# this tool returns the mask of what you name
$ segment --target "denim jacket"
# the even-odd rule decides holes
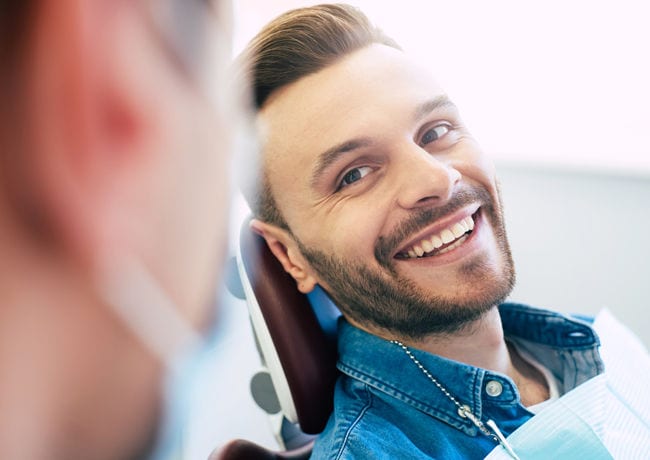
[[[341,319],[339,326],[339,369],[342,373],[335,388],[334,410],[322,434],[318,437],[311,457],[317,459],[482,459],[498,444],[485,435],[467,418],[460,415],[457,406],[435,386],[398,346],[361,330]],[[598,352],[599,341],[591,327],[584,321],[569,318],[561,314],[507,302],[499,307],[506,338],[531,355],[555,376],[561,395],[602,372],[603,365]],[[506,437],[534,415],[521,404],[517,388],[510,378],[502,374],[468,365],[411,348],[416,358],[461,404],[469,406],[473,414],[483,421],[493,419]]]

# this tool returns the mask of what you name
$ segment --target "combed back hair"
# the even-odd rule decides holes
[[[268,99],[275,91],[302,78],[322,70],[355,51],[376,43],[400,49],[396,42],[371,23],[358,8],[343,4],[323,4],[315,6],[291,10],[278,17],[262,29],[252,40],[239,58],[239,62],[247,80],[252,86],[253,100],[257,111],[261,110]],[[243,192],[255,216],[260,219],[291,231],[277,207],[261,160],[258,180],[248,182],[257,187],[243,187]]]

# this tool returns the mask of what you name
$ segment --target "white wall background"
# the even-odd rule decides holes
[[[568,312],[593,314],[607,306],[650,347],[650,205],[650,6],[641,0],[593,1],[546,0],[538,2],[507,0],[442,1],[417,0],[386,1],[358,0],[349,2],[359,6],[409,52],[431,65],[484,148],[493,155],[500,171],[509,234],[518,274],[518,283],[511,299]],[[254,405],[248,393],[248,380],[259,367],[243,303],[227,295],[223,307],[223,339],[215,353],[215,365],[205,382],[187,436],[186,459],[204,459],[213,448],[234,437],[244,437],[270,447],[275,446],[265,416]],[[234,0],[236,53],[268,21],[287,9],[318,3],[295,0]],[[246,209],[239,197],[233,210],[233,242]]]
[[[582,173],[561,169],[548,169],[502,166],[500,172],[506,211],[506,223],[517,271],[517,284],[510,299],[571,313],[596,314],[603,308],[608,308],[643,340],[650,348],[650,245],[647,241],[650,230],[650,179],[635,176]]]

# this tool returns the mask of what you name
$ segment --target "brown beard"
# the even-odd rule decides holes
[[[498,211],[492,196],[484,188],[472,188],[457,192],[445,207],[417,210],[386,237],[378,238],[374,253],[380,269],[372,268],[369,264],[347,261],[314,248],[309,248],[296,238],[297,243],[302,253],[327,287],[326,292],[345,314],[359,324],[384,330],[403,338],[418,340],[432,334],[451,334],[472,323],[500,303],[510,294],[515,282],[514,266],[508,242],[502,213]],[[441,217],[472,203],[481,202],[482,215],[491,223],[504,265],[498,273],[479,259],[468,262],[460,268],[460,273],[474,285],[484,287],[478,296],[461,298],[447,298],[433,293],[425,293],[411,280],[396,273],[392,255],[404,238],[431,224]]]

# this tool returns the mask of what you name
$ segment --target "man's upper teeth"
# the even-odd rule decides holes
[[[445,244],[449,243],[455,239],[455,237],[452,231],[448,229],[444,229],[440,234],[441,237],[444,244]]]
[[[454,224],[451,230],[456,238],[458,238],[463,235],[468,231],[468,229],[465,225],[460,223],[455,223],[457,224]]]
[[[461,237],[466,233],[474,228],[474,222],[471,216],[469,216],[445,229],[444,229],[438,234],[432,236],[416,244],[406,251],[409,257],[412,258],[420,257],[423,255],[441,247]]]

